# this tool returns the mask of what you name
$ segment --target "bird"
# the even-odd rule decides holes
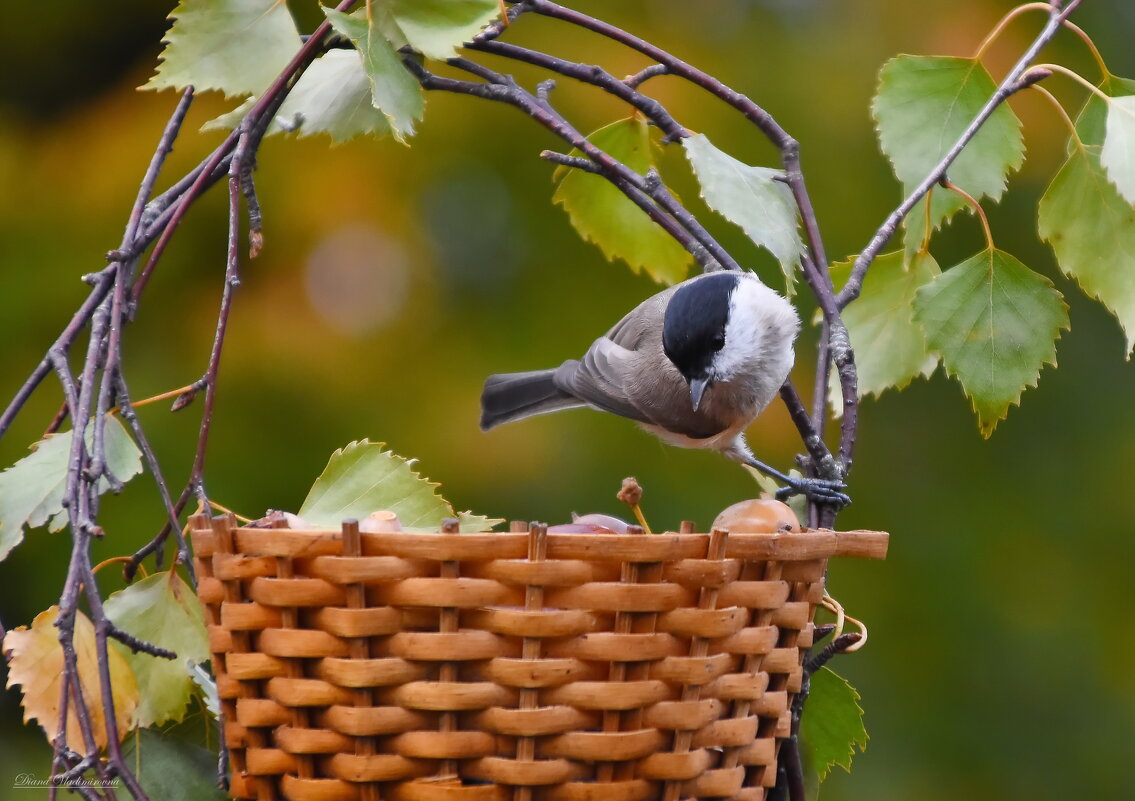
[[[786,380],[795,362],[793,345],[800,328],[799,317],[791,303],[748,271],[719,271],[700,274],[661,291],[643,301],[590,346],[581,359],[569,359],[556,368],[487,376],[481,398],[481,430],[533,416],[578,407],[589,407],[631,419],[666,443],[680,447],[712,449],[731,459],[764,472],[784,484],[777,497],[801,494],[820,502],[844,505],[850,502],[839,480],[791,477],[756,459],[745,439],[744,429],[768,406]]]

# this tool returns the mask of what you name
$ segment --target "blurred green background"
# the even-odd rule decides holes
[[[645,512],[657,529],[693,518],[703,530],[722,507],[757,492],[748,475],[716,455],[667,448],[621,419],[583,411],[538,418],[482,435],[477,426],[479,391],[486,373],[544,367],[581,353],[592,339],[656,286],[581,241],[551,200],[551,167],[536,155],[562,143],[511,108],[461,97],[430,95],[425,123],[409,149],[385,139],[330,147],[324,138],[266,141],[256,175],[265,219],[263,256],[244,267],[224,358],[206,479],[210,497],[247,515],[297,507],[334,448],[367,436],[414,458],[457,507],[503,517],[564,522],[573,511],[622,513],[613,495],[626,474],[645,485]],[[849,508],[839,526],[891,531],[887,561],[833,563],[829,589],[872,630],[869,647],[834,664],[861,690],[871,742],[849,775],[837,770],[824,786],[824,799],[1047,799],[1131,797],[1127,764],[1135,750],[1135,693],[1129,585],[1135,554],[1131,477],[1135,456],[1135,378],[1117,322],[1061,275],[1035,235],[1035,204],[1061,161],[1066,131],[1052,109],[1033,96],[1012,102],[1024,122],[1029,159],[1001,205],[987,205],[997,243],[1054,280],[1071,305],[1072,329],[1059,340],[1060,370],[1049,368],[988,442],[982,440],[960,388],[941,374],[864,404]],[[86,293],[79,279],[117,245],[139,181],[176,96],[134,91],[150,76],[172,4],[122,0],[112,5],[68,3],[48,29],[35,5],[6,3],[0,14],[0,399],[12,396]],[[899,52],[969,55],[1010,3],[974,0],[909,4],[883,0],[663,0],[575,4],[643,35],[755,98],[801,141],[805,171],[832,259],[859,251],[900,195],[878,148],[867,109],[879,66]],[[137,399],[190,383],[204,372],[224,270],[226,200],[216,190],[195,206],[157,270],[126,340],[127,378]],[[66,535],[37,531],[0,566],[0,621],[14,628],[57,600],[70,547]],[[774,165],[772,149],[737,114],[676,80],[663,78],[647,85],[681,121],[744,160]],[[151,479],[143,475],[104,507],[105,538],[95,558],[130,553],[154,534],[162,519]],[[644,67],[643,59],[584,33],[527,16],[506,37],[623,74]],[[1135,9],[1128,0],[1093,0],[1073,17],[1097,42],[1114,73],[1135,76]],[[0,797],[18,772],[48,774],[49,753],[36,726],[22,727],[15,693],[0,698]],[[179,487],[190,466],[200,403],[176,415],[157,405],[140,412],[172,484]],[[220,139],[195,129],[228,105],[207,96],[196,102],[160,186],[195,165]],[[627,113],[614,98],[561,80],[552,100],[586,132]],[[20,459],[59,407],[60,393],[49,382],[0,445],[0,464]],[[750,430],[750,441],[763,459],[788,466],[799,445],[779,403]],[[1036,12],[1014,23],[988,56],[995,75],[1007,68],[1043,23]],[[982,246],[978,226],[970,218],[953,224],[933,249],[944,266]],[[727,224],[702,216],[732,252],[777,284],[774,265]],[[663,154],[662,173],[696,212],[704,213],[680,152]],[[1084,45],[1066,33],[1044,55],[1097,77]],[[813,331],[802,340],[795,380],[810,395]],[[1049,87],[1075,109],[1084,92],[1057,77]],[[495,60],[530,86],[545,75]],[[120,582],[110,569],[100,576],[108,593]]]

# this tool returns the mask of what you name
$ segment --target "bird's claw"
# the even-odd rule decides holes
[[[778,490],[775,496],[777,500],[783,501],[794,495],[802,494],[809,500],[821,504],[833,505],[840,509],[851,503],[851,498],[845,493],[841,491],[846,485],[841,481],[815,478],[800,478],[792,477],[787,485]]]

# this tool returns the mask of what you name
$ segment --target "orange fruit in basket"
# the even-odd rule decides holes
[[[733,504],[721,512],[712,524],[712,528],[728,530],[733,533],[771,533],[788,531],[797,532],[801,531],[798,519],[792,509],[781,501],[769,499],[750,499]]]

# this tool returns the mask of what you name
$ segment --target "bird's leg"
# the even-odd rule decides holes
[[[782,501],[794,495],[803,494],[811,501],[843,507],[851,503],[851,498],[840,490],[846,485],[841,481],[817,478],[789,476],[751,457],[742,462],[787,485],[776,491],[776,498]]]
[[[760,471],[785,485],[776,492],[776,498],[782,501],[794,495],[802,494],[808,499],[817,503],[834,505],[841,508],[851,503],[850,497],[841,490],[846,486],[842,480],[805,477],[792,477],[756,459],[744,441],[739,438],[732,446],[724,451],[725,456]]]

